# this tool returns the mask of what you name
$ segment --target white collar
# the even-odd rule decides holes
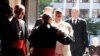
[[[11,22],[13,18],[14,17],[10,17],[8,20]]]

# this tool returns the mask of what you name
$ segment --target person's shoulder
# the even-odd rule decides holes
[[[42,19],[38,19],[35,21],[42,21]]]
[[[39,26],[35,26],[37,27],[33,27],[31,31],[31,33],[38,30],[39,28]]]
[[[70,24],[68,22],[64,21],[61,23],[66,24]]]
[[[98,44],[98,47],[100,47],[100,44]]]
[[[21,19],[19,19],[19,22],[25,23],[25,21]]]
[[[70,26],[70,24],[68,22],[64,21],[61,23],[66,26]]]
[[[21,19],[18,19],[19,23],[21,26],[25,26],[25,21]]]
[[[88,24],[87,23],[86,19],[80,18],[79,17],[79,21],[84,24]]]
[[[53,31],[57,31],[59,29],[57,27],[53,26],[51,26],[51,28]]]
[[[86,22],[86,19],[81,18],[77,18],[81,21]]]
[[[89,46],[90,49],[96,47],[92,44],[90,45]]]
[[[36,23],[42,24],[42,19],[38,19],[37,18]]]
[[[57,29],[55,26],[51,25],[51,29]]]
[[[13,16],[11,21],[15,21],[16,18],[14,17]]]
[[[39,27],[40,26],[36,26],[35,28],[34,26],[34,29],[38,29]]]
[[[71,18],[69,18],[64,21],[67,22],[71,20]]]

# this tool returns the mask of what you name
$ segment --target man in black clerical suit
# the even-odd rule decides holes
[[[25,47],[26,43],[26,37],[27,39],[26,34],[26,25],[23,19],[23,18],[25,15],[25,7],[23,5],[19,4],[17,4],[16,6],[15,4],[14,11],[15,14],[11,21],[11,23],[13,28],[14,34],[14,38],[15,36],[14,42],[12,46],[14,49],[14,51],[12,51],[16,54],[13,56],[26,56],[26,45]]]
[[[70,46],[72,56],[81,56],[86,52],[88,52],[88,39],[87,34],[86,23],[85,19],[80,18],[78,17],[79,15],[79,8],[75,7],[73,7],[71,11],[71,19],[66,20],[66,22],[70,23],[74,31],[74,35],[75,39],[74,37],[75,41],[76,42],[72,42]]]

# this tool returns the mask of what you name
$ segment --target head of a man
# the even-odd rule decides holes
[[[63,19],[63,11],[59,8],[55,10],[54,15],[54,20],[57,24],[58,23]]]
[[[19,4],[17,4],[14,8],[15,17],[17,17],[19,19],[23,19],[23,17],[25,14],[25,7],[23,5]]]
[[[76,19],[80,16],[79,15],[80,12],[78,7],[73,7],[71,10],[71,18]]]
[[[48,6],[44,8],[43,13],[48,13],[52,14],[53,12],[53,8]]]
[[[44,23],[48,23],[51,24],[52,22],[52,15],[48,13],[44,13],[46,14],[43,14],[42,18]]]

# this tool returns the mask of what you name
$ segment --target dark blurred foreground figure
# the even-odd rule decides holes
[[[9,20],[12,15],[13,15],[12,10],[12,8],[7,4],[5,4],[1,7],[0,7],[2,14],[1,12],[2,16],[0,18],[0,35],[1,43],[1,47],[2,51],[0,52],[2,52],[2,56],[15,56],[13,53],[13,48],[11,46],[13,43],[14,37],[13,30],[11,24]]]
[[[64,44],[68,44],[72,41],[69,37],[64,35],[64,33],[52,26],[51,27],[52,20],[52,16],[51,18],[50,14],[44,14],[42,17],[42,18],[44,22],[41,26],[37,27],[34,29],[33,30],[28,40],[29,40],[32,45],[31,46],[30,50],[31,56],[54,56],[55,54],[56,41],[58,40],[60,42]]]

